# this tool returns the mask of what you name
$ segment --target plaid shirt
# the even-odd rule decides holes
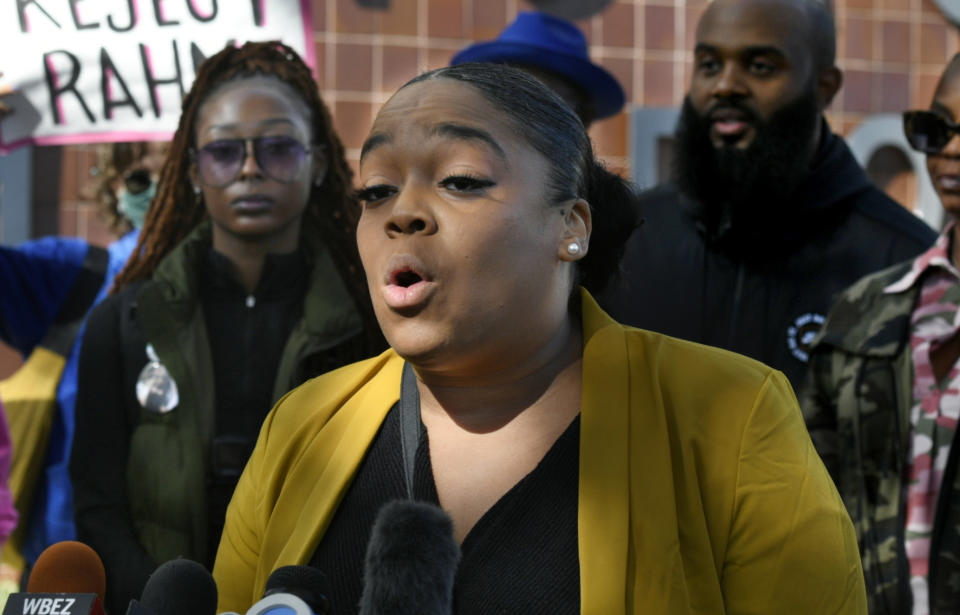
[[[905,549],[909,562],[910,584],[913,595],[913,615],[927,615],[929,611],[928,579],[931,539],[942,480],[960,413],[960,367],[955,363],[938,383],[931,361],[931,352],[954,337],[960,329],[960,272],[951,261],[950,252],[953,223],[944,230],[932,248],[915,259],[910,271],[899,280],[885,288],[885,292],[901,292],[917,284],[921,284],[919,299],[911,315],[910,346],[914,372],[910,418],[911,429],[905,529]]]

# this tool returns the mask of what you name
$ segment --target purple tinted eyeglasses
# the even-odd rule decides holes
[[[208,187],[221,188],[233,182],[239,174],[246,160],[248,151],[247,142],[253,142],[253,156],[262,172],[269,178],[282,183],[290,183],[296,180],[306,164],[308,154],[322,149],[322,145],[306,146],[294,138],[287,136],[263,136],[251,138],[222,139],[210,142],[198,149],[193,151],[200,183]]]

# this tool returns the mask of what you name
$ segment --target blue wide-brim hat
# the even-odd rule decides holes
[[[458,52],[451,61],[451,65],[473,62],[490,62],[531,65],[545,69],[564,77],[581,88],[593,103],[598,120],[618,113],[625,103],[625,93],[615,77],[606,70],[590,61],[585,36],[575,25],[563,19],[541,12],[520,12],[516,20],[503,31],[496,40],[477,43]]]

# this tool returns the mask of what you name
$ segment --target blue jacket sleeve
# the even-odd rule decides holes
[[[26,356],[43,338],[48,328],[53,322],[84,261],[90,245],[80,238],[46,237],[24,243],[18,247],[0,246],[0,339]]]

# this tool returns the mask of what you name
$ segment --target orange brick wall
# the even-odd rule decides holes
[[[474,41],[494,38],[518,11],[532,8],[525,0],[391,0],[389,11],[359,8],[354,0],[313,0],[314,39],[317,53],[317,79],[353,165],[357,163],[360,145],[379,107],[399,85],[420,72],[446,64],[455,52]],[[836,130],[846,135],[867,114],[927,106],[944,63],[960,49],[960,30],[948,24],[930,0],[834,0],[838,27],[838,62],[845,72],[845,84],[827,116]],[[591,43],[591,56],[618,77],[626,91],[629,104],[643,106],[677,106],[681,102],[689,81],[696,24],[708,0],[616,0],[600,15],[578,23]],[[64,153],[60,232],[87,237],[98,244],[111,239],[92,206],[80,196],[80,189],[89,179],[95,157],[91,147],[73,146]],[[628,169],[627,113],[597,123],[591,131],[599,154],[614,168]]]
[[[858,123],[865,113],[900,112],[906,108],[929,107],[937,80],[945,64],[960,48],[960,36],[956,27],[949,24],[930,0],[847,0],[837,3],[838,43],[839,64],[845,70],[845,84],[830,116],[836,128],[846,133]]]
[[[352,0],[313,0],[313,25],[318,64],[317,78],[353,165],[357,162],[360,145],[378,108],[398,86],[421,71],[445,65],[456,51],[476,40],[493,39],[518,11],[531,8],[525,0],[391,0],[389,11],[362,9]],[[847,135],[865,115],[928,106],[938,77],[946,61],[960,49],[960,31],[946,21],[930,0],[834,0],[838,29],[838,62],[845,72],[845,84],[827,116],[836,130]],[[631,106],[679,106],[689,81],[696,23],[709,0],[616,0],[600,15],[579,23],[591,44],[591,56],[620,78]],[[81,196],[83,186],[89,184],[96,156],[92,147],[71,146],[64,152],[61,183],[60,233],[85,237],[94,243],[105,244],[112,238],[97,216],[94,206]],[[597,123],[591,131],[598,153],[614,168],[628,169],[627,113]],[[8,364],[0,348],[0,377]]]

